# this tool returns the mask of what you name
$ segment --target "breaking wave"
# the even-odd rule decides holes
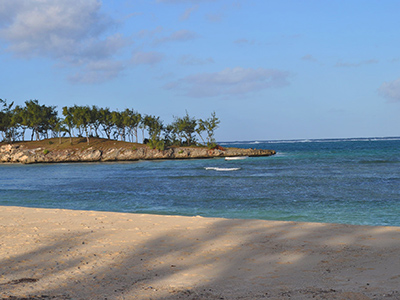
[[[228,168],[212,167],[205,167],[205,170],[223,171],[236,171],[242,169],[240,168]]]

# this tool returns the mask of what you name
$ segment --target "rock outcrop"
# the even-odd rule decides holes
[[[62,149],[48,150],[41,148],[29,149],[25,149],[23,145],[4,145],[0,147],[0,163],[21,163],[25,164],[36,163],[53,163],[76,162],[120,161],[150,160],[165,159],[195,159],[220,157],[251,156],[268,156],[276,154],[274,150],[247,149],[235,148],[225,148],[214,149],[190,147],[185,147],[169,148],[165,150],[150,149],[146,147],[142,147],[137,149],[131,148],[115,148],[104,150],[91,148],[83,149]]]

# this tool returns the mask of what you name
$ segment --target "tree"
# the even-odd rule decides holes
[[[128,132],[128,137],[129,135],[131,137],[130,141],[133,142],[133,137],[135,137],[136,141],[137,144],[138,140],[138,129],[141,122],[142,118],[140,114],[130,109],[126,109],[123,113],[123,121]]]
[[[14,109],[14,115],[13,113],[14,123],[19,125],[19,126],[22,130],[21,137],[22,135],[22,142],[23,140],[24,142],[26,129],[30,128],[29,127],[29,121],[27,109],[28,108],[24,107],[16,106]]]
[[[111,135],[112,129],[114,125],[112,118],[112,114],[108,107],[104,109],[102,108],[98,111],[99,121],[99,122],[102,127],[105,134],[108,139],[111,139]]]
[[[174,116],[175,120],[172,124],[173,127],[175,132],[180,139],[181,144],[183,144],[183,138],[185,138],[185,144],[190,146],[196,144],[196,139],[194,135],[196,131],[197,122],[195,118],[189,116],[188,112],[186,110],[186,114],[183,118],[175,117]]]
[[[71,107],[63,106],[62,111],[63,119],[59,118],[55,106],[40,105],[38,100],[25,101],[25,106],[17,106],[13,109],[14,102],[8,104],[6,100],[0,99],[0,132],[2,140],[12,142],[20,138],[24,141],[26,130],[31,129],[31,140],[51,137],[58,137],[65,136],[68,132],[71,144],[75,132],[80,136],[86,135],[87,144],[91,143],[89,137],[104,135],[110,140],[112,136],[118,139],[138,142],[138,132],[141,128],[144,144],[146,129],[150,142],[157,148],[162,148],[166,145],[195,145],[197,141],[196,133],[205,145],[215,144],[214,132],[220,122],[214,113],[206,120],[197,120],[189,115],[187,111],[184,117],[174,117],[174,121],[169,126],[164,126],[163,121],[158,117],[150,115],[142,115],[132,109],[126,109],[122,112],[112,111],[108,108],[103,108],[75,105]],[[207,143],[203,137],[202,132],[207,132]]]
[[[70,133],[69,129],[64,121],[65,120],[58,119],[58,121],[54,128],[53,132],[57,134],[54,136],[59,138],[59,144],[63,143],[61,138],[65,136],[66,133]],[[70,134],[70,142],[72,145],[72,139]]]
[[[33,141],[34,136],[36,135],[36,139],[39,140],[40,139],[40,135],[39,128],[41,123],[43,122],[41,109],[38,100],[30,100],[25,102],[27,112],[28,126],[32,131],[31,137],[31,141]]]
[[[147,129],[148,129],[149,139],[149,147],[154,148],[152,149],[156,148],[160,150],[164,150],[165,145],[163,140],[161,140],[161,135],[163,128],[163,123],[160,119],[160,117],[150,116],[152,115],[146,115],[144,119],[144,123]]]
[[[89,124],[90,122],[90,126],[94,131],[94,135],[97,137],[99,137],[98,132],[98,130],[101,124],[101,120],[100,111],[97,106],[91,106],[93,107],[89,108],[90,112],[90,119]]]
[[[57,122],[57,112],[55,106],[47,106],[39,104],[38,100],[30,100],[25,102],[26,108],[26,112],[24,112],[26,119],[27,126],[32,130],[31,140],[33,140],[33,137],[36,136],[36,140],[40,140],[40,134],[46,138],[48,137],[48,131],[53,129]]]
[[[72,144],[72,131],[75,125],[74,123],[73,114],[73,109],[74,108],[65,106],[64,108],[63,106],[62,112],[64,116],[64,118],[63,123],[67,126],[63,128],[66,130],[64,131],[68,132],[68,133],[70,137],[70,144]]]
[[[216,113],[214,111],[211,115],[211,117],[204,120],[201,119],[198,121],[199,125],[198,133],[204,142],[204,140],[200,134],[202,131],[206,131],[207,135],[207,144],[209,147],[213,147],[217,144],[214,137],[215,131],[219,126],[220,120],[216,117]]]
[[[117,130],[115,134],[118,140],[118,136],[120,136],[122,142],[125,138],[125,127],[124,123],[123,114],[122,113],[117,111],[114,111],[111,113],[112,117],[112,121],[116,129]]]
[[[49,129],[52,133],[53,138],[57,135],[56,131],[56,127],[60,120],[58,117],[58,114],[55,106],[48,106],[42,105],[41,107],[43,114],[43,122],[42,122],[40,130],[42,134],[46,138],[48,138],[48,133]]]
[[[142,143],[145,143],[145,131],[147,126],[146,123],[147,123],[146,119],[147,115],[146,115],[141,118],[138,128],[139,126],[139,130],[140,128],[142,132]]]
[[[198,120],[198,125],[196,129],[196,132],[201,139],[203,143],[203,145],[206,145],[206,143],[202,135],[202,132],[206,131],[205,121],[204,121],[201,119]]]
[[[14,102],[9,103],[8,105],[7,100],[4,100],[0,99],[0,130],[2,133],[3,140],[8,142],[12,142],[14,139],[14,131],[13,114],[12,107],[14,103]]]
[[[90,134],[90,128],[91,116],[90,107],[88,106],[74,106],[73,115],[74,122],[80,133],[85,132],[87,143],[89,146],[90,142],[89,138]]]
[[[178,138],[177,136],[177,132],[175,129],[173,124],[170,124],[166,126],[165,125],[163,129],[164,133],[164,141],[166,145],[175,145],[179,146],[181,143]]]

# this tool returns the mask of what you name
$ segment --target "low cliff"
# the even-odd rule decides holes
[[[20,143],[16,145],[4,145],[0,146],[0,163],[21,163],[25,164],[36,163],[52,163],[75,162],[92,162],[150,160],[165,159],[193,159],[223,157],[246,156],[268,156],[276,154],[274,150],[260,150],[252,149],[230,148],[211,149],[198,147],[173,147],[162,151],[155,149],[151,149],[144,145],[138,148],[135,147],[117,146],[113,148],[89,147],[83,148],[75,147],[70,147],[66,149],[49,149],[41,147],[33,148]]]

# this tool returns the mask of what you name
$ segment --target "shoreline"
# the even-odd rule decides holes
[[[0,163],[20,163],[24,164],[43,163],[92,162],[134,161],[143,160],[193,159],[221,158],[228,157],[245,156],[252,157],[269,156],[277,154],[274,150],[231,148],[218,147],[211,149],[204,147],[169,147],[164,150],[150,149],[147,145],[110,140],[100,139],[92,139],[92,145],[87,145],[84,139],[76,139],[75,144],[69,144],[69,139],[64,139],[61,144],[56,141],[59,139],[53,139],[36,142],[21,142],[13,144],[6,144],[0,145]]]
[[[11,297],[38,297],[43,295],[60,299],[256,299],[374,299],[399,298],[400,263],[398,259],[400,248],[400,227],[333,224],[172,216],[148,215],[140,214],[0,206],[1,253],[0,284],[0,298]]]

